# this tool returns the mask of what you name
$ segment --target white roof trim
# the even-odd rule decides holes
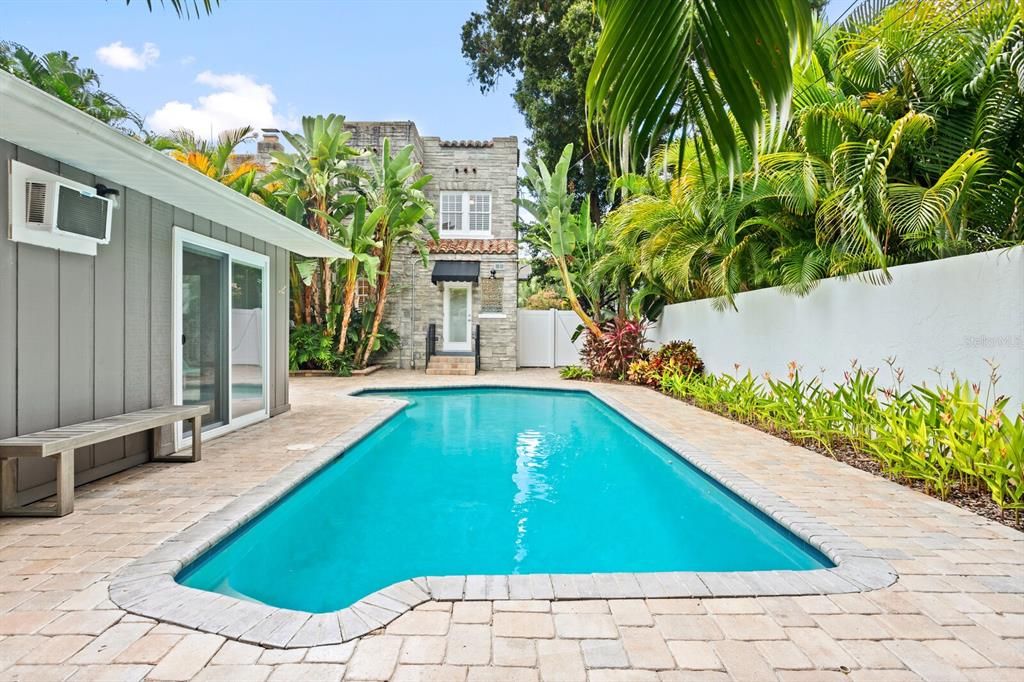
[[[351,252],[346,248],[322,237],[302,226],[132,138],[7,73],[0,71],[0,138],[109,181],[135,190],[258,239],[307,257],[351,258]]]

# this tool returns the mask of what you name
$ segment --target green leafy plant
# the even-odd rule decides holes
[[[553,170],[549,171],[544,162],[538,159],[536,165],[524,164],[528,186],[533,194],[533,199],[519,197],[514,201],[537,219],[538,226],[530,232],[532,242],[552,257],[558,270],[570,306],[593,337],[600,337],[603,333],[601,327],[583,308],[577,296],[568,263],[576,251],[582,237],[593,233],[588,207],[581,208],[580,212],[572,213],[572,197],[567,188],[567,179],[574,146],[570,143],[565,146]]]
[[[570,365],[560,369],[559,374],[562,379],[571,380],[583,380],[588,381],[594,379],[594,374],[588,369],[575,365]]]
[[[986,393],[977,385],[955,378],[945,387],[915,386],[905,391],[900,388],[901,373],[897,369],[895,387],[878,388],[876,372],[855,365],[842,381],[826,388],[817,378],[803,379],[796,363],[791,363],[785,378],[720,375],[703,376],[694,372],[663,372],[658,386],[663,392],[707,410],[730,416],[801,444],[813,446],[827,452],[848,451],[874,459],[884,474],[897,481],[919,481],[926,491],[944,500],[957,491],[972,495],[984,490],[1001,510],[1012,510],[1018,519],[1024,503],[1024,411],[1010,412],[1007,398],[994,395],[998,377],[993,368]]]
[[[324,329],[321,325],[313,324],[301,324],[294,327],[291,331],[289,338],[289,365],[291,371],[306,370],[318,370],[335,371],[338,366],[341,356],[336,352],[333,339],[329,334],[325,334]]]
[[[643,357],[632,362],[627,371],[627,379],[632,382],[653,387],[657,387],[661,385],[662,378],[666,373],[687,375],[693,373],[701,374],[704,370],[704,365],[697,354],[695,346],[689,341],[674,341],[663,345],[654,353],[649,358]]]
[[[407,145],[392,156],[390,139],[384,138],[380,154],[369,157],[370,170],[359,188],[375,221],[366,224],[373,229],[372,239],[380,245],[373,249],[378,260],[374,293],[374,312],[372,323],[364,328],[359,344],[362,350],[355,355],[357,367],[365,367],[378,346],[377,337],[380,330],[391,282],[391,264],[397,249],[408,249],[419,253],[424,267],[427,263],[427,241],[440,239],[433,221],[434,208],[423,192],[433,176],[421,174],[421,164],[413,161],[413,145]]]

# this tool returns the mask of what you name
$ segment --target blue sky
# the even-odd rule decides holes
[[[125,6],[123,0],[0,0],[0,39],[23,43],[36,53],[65,48],[101,74],[104,88],[120,97],[125,104],[146,116],[150,128],[192,127],[202,134],[251,122],[255,127],[293,126],[302,114],[341,113],[354,120],[415,120],[422,134],[453,138],[484,138],[511,134],[526,138],[526,128],[510,97],[511,81],[505,78],[496,91],[483,95],[469,79],[469,68],[461,54],[460,27],[473,10],[482,8],[485,0],[224,0],[211,16],[185,22],[159,6],[150,14],[143,0]],[[829,9],[832,16],[845,11],[849,0],[833,0]]]
[[[146,116],[150,127],[161,128],[187,123],[205,134],[204,127],[233,127],[250,118],[256,127],[292,124],[305,113],[340,113],[353,120],[415,120],[422,134],[453,138],[484,138],[503,135],[526,136],[525,126],[510,97],[511,81],[485,96],[468,80],[470,71],[461,54],[460,27],[472,10],[482,8],[483,0],[416,1],[224,0],[211,16],[185,22],[158,6],[150,14],[142,0],[125,7],[123,0],[0,0],[0,40],[14,40],[39,53],[64,48],[101,73],[103,87]]]

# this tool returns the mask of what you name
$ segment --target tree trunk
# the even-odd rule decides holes
[[[290,289],[289,294],[290,304],[292,312],[291,317],[295,325],[302,324],[303,320],[303,284],[299,275],[295,264],[290,262]]]
[[[358,271],[358,261],[353,257],[349,262],[344,292],[343,312],[340,335],[338,346],[338,353],[344,352],[347,340],[347,332],[349,325],[354,299],[355,289]]]
[[[363,356],[359,365],[361,368],[365,368],[369,361],[383,316],[385,303],[387,297],[390,279],[390,272],[383,272],[379,278],[375,312],[370,334]]]
[[[320,265],[322,282],[321,286],[323,291],[323,302],[322,315],[325,325],[329,317],[332,300],[332,288],[330,261],[326,258],[320,259]],[[332,330],[325,329],[325,333],[331,333]]]
[[[314,290],[312,282],[306,285],[303,281],[303,293],[302,291],[305,322],[307,324],[312,324],[314,319],[313,306],[313,296]]]
[[[618,319],[623,322],[628,316],[628,286],[625,280],[620,280],[618,283]]]
[[[600,338],[603,334],[600,328],[583,309],[575,294],[564,259],[560,258],[555,258],[558,266],[570,305],[587,328],[593,335]]]

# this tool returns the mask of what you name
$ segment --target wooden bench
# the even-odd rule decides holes
[[[202,416],[208,414],[210,409],[208,405],[162,406],[0,440],[0,515],[13,516],[63,516],[73,511],[74,495],[75,449],[150,430],[151,462],[193,462],[201,460]],[[42,458],[57,457],[57,504],[20,507],[17,502],[17,458]],[[160,427],[186,420],[191,422],[193,435],[190,455],[159,456]]]

